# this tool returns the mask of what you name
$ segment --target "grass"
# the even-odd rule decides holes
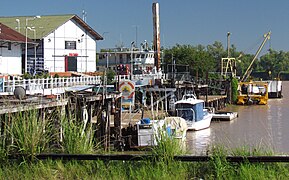
[[[35,111],[29,111],[28,113],[20,112],[15,114],[12,119],[11,122],[6,124],[8,131],[9,136],[10,134],[11,146],[10,144],[11,149],[9,149],[10,153],[21,153],[31,155],[42,153],[49,149],[49,143],[53,140],[53,135],[51,134],[51,130],[52,126],[49,122],[42,119],[39,120],[39,114]]]
[[[28,161],[24,159],[20,160],[8,160],[6,155],[16,153],[24,153],[32,156],[39,153],[46,152],[61,152],[75,154],[91,154],[99,152],[98,143],[93,139],[94,133],[91,127],[86,127],[74,120],[61,119],[61,126],[63,130],[63,141],[60,142],[61,148],[56,151],[53,145],[59,135],[58,131],[49,118],[44,120],[40,118],[38,112],[32,111],[29,113],[20,113],[6,121],[7,135],[1,136],[0,147],[0,155],[1,159],[0,168],[0,179],[169,179],[247,179],[289,179],[289,163],[251,163],[247,162],[237,163],[228,162],[225,157],[228,155],[236,156],[273,155],[273,151],[266,151],[262,146],[253,148],[245,146],[231,150],[229,150],[222,146],[211,147],[208,152],[210,159],[208,162],[180,162],[173,159],[174,155],[181,155],[185,153],[177,140],[165,133],[160,133],[160,137],[157,141],[159,145],[151,149],[150,153],[156,157],[152,160],[132,161],[78,161],[46,160],[40,161],[35,159]]]
[[[97,143],[95,146],[94,140],[93,142],[94,132],[91,126],[87,127],[89,128],[84,127],[84,123],[79,123],[74,121],[70,121],[70,122],[65,119],[62,123],[63,131],[63,142],[62,144],[64,153],[73,154],[89,154],[94,152],[97,147]]]
[[[2,163],[0,170],[0,178],[3,179],[170,179],[242,179],[289,179],[288,163],[231,163],[226,161],[223,156],[222,148],[213,152],[217,154],[212,155],[212,159],[208,162],[187,162],[171,161],[169,164],[164,161],[149,161],[145,160],[141,161],[63,161],[59,160],[55,161],[48,160],[44,161],[25,162],[20,164],[16,162]]]
[[[171,158],[167,159],[166,158],[152,161],[147,160],[139,161],[64,161],[58,160],[54,161],[50,160],[40,161],[26,161],[21,163],[14,161],[8,161],[0,165],[0,178],[3,179],[170,179],[245,179],[289,179],[289,170],[288,163],[250,163],[246,162],[240,163],[232,163],[226,161],[225,156],[231,153],[221,146],[211,148],[210,155],[211,159],[207,162],[183,162],[175,161]],[[241,154],[247,154],[246,149],[245,152],[241,152]],[[258,154],[263,154],[262,152],[258,152]]]

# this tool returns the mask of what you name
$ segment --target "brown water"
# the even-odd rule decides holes
[[[257,148],[263,148],[267,150],[273,150],[275,153],[282,154],[280,153],[289,154],[289,81],[282,81],[282,87],[283,99],[269,99],[268,104],[266,105],[240,106],[231,106],[226,108],[225,110],[238,112],[239,117],[231,121],[212,122],[209,129],[198,131],[189,131],[187,134],[187,147],[188,151],[194,154],[204,154],[206,150],[215,145],[222,145],[229,148],[235,148],[245,146]]]

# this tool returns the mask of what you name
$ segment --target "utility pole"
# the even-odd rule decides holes
[[[230,58],[230,34],[232,33],[228,32],[227,33],[227,48],[228,58]]]

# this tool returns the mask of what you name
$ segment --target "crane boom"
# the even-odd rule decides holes
[[[254,62],[257,58],[263,47],[268,39],[270,39],[271,31],[267,32],[269,33],[264,34],[264,39],[262,43],[258,49],[254,57],[246,71],[243,76],[241,80],[241,82],[246,81],[247,79],[250,75],[252,71],[251,68]]]

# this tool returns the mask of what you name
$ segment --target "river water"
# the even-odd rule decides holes
[[[269,99],[267,105],[237,106],[230,106],[223,110],[228,111],[233,111],[238,112],[239,117],[231,121],[212,121],[210,128],[198,131],[188,131],[187,136],[187,149],[190,153],[198,155],[205,154],[207,150],[216,145],[221,145],[227,148],[232,149],[242,147],[261,148],[267,150],[272,150],[277,154],[289,154],[289,81],[282,81],[282,88],[283,99]]]

